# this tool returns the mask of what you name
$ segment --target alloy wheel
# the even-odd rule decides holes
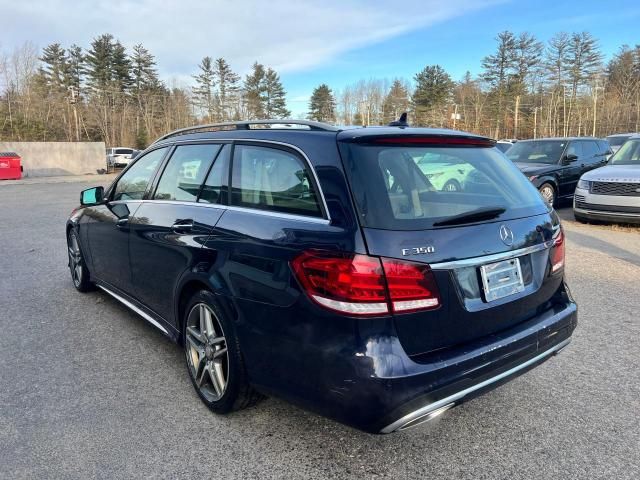
[[[197,303],[190,311],[187,318],[185,345],[185,351],[190,372],[201,394],[210,402],[218,401],[224,394],[228,385],[229,363],[226,341],[220,322],[211,308],[204,303]]]
[[[68,248],[69,262],[69,266],[73,282],[76,287],[80,286],[83,278],[82,261],[82,257],[76,234],[72,232],[69,236]]]
[[[553,205],[555,198],[555,193],[553,187],[549,186],[551,185],[545,185],[540,188],[540,193],[547,204],[553,206]]]

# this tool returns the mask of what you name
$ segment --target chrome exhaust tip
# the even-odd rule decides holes
[[[451,408],[455,406],[455,402],[453,402],[438,408],[434,410],[411,420],[405,423],[396,429],[396,431],[403,431],[414,427],[433,420]]]

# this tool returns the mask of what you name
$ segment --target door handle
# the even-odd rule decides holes
[[[188,219],[186,220],[182,220],[178,221],[171,226],[171,228],[174,232],[179,233],[183,233],[188,232],[192,230],[194,225],[192,219]]]
[[[119,218],[116,222],[116,227],[121,228],[127,226],[128,222],[128,217],[122,217],[124,218]]]

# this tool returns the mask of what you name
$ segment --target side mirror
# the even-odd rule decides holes
[[[578,160],[578,156],[574,154],[567,154],[566,156],[565,154],[564,160],[563,158],[565,164],[571,163],[576,161]]]
[[[99,186],[83,190],[80,195],[80,204],[83,206],[90,205],[94,205],[102,202],[104,197],[104,187]]]

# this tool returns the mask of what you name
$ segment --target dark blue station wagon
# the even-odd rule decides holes
[[[557,215],[520,171],[486,138],[456,131],[410,128],[403,126],[342,129],[316,122],[274,120],[198,126],[173,132],[159,139],[128,166],[109,187],[83,190],[80,204],[67,221],[69,264],[74,285],[80,292],[99,287],[153,324],[171,339],[184,345],[186,367],[199,397],[214,413],[225,413],[248,406],[266,394],[281,397],[310,410],[370,432],[389,433],[415,426],[540,364],[567,346],[577,322],[577,309],[564,280],[564,234]]]

